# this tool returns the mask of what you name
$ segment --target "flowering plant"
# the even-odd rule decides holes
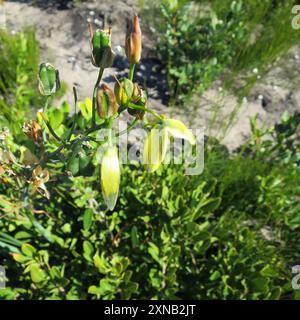
[[[130,64],[128,77],[121,79],[116,78],[114,89],[110,88],[108,84],[102,82],[102,77],[106,69],[112,66],[115,54],[111,46],[112,29],[93,31],[92,26],[89,26],[92,52],[91,57],[92,64],[99,69],[98,76],[93,91],[92,100],[86,100],[85,104],[78,102],[76,88],[73,88],[75,105],[75,113],[69,127],[62,129],[58,126],[60,114],[59,110],[54,110],[54,115],[47,109],[51,96],[59,90],[60,86],[59,71],[49,63],[42,63],[39,68],[38,83],[39,91],[46,99],[43,111],[37,113],[37,118],[24,125],[24,131],[31,140],[33,140],[38,150],[38,155],[32,155],[32,163],[34,167],[31,181],[37,190],[49,197],[45,184],[49,179],[48,166],[61,161],[66,172],[76,175],[89,164],[90,156],[99,145],[103,146],[104,152],[101,162],[100,178],[103,197],[109,210],[113,210],[118,197],[121,173],[117,146],[112,132],[114,123],[121,113],[127,111],[133,119],[127,130],[117,133],[118,137],[134,128],[139,121],[144,122],[145,114],[149,114],[154,119],[150,124],[150,131],[144,145],[144,163],[150,171],[154,173],[164,160],[169,142],[171,136],[187,140],[190,144],[195,144],[195,137],[180,120],[170,119],[163,115],[158,114],[148,106],[146,93],[138,83],[134,83],[134,77],[135,65],[140,62],[142,47],[142,36],[138,16],[135,14],[130,31],[126,34],[125,45],[125,52]],[[95,139],[95,133],[105,129],[108,133],[104,140],[100,142]],[[47,146],[48,140],[54,140],[56,144],[56,149],[49,151],[53,146]],[[77,105],[81,108],[81,113],[77,113]]]

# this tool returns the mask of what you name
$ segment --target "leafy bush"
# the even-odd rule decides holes
[[[15,132],[20,132],[19,128],[13,123],[13,120],[17,119],[21,122],[25,121],[25,116],[30,110],[30,106],[35,106],[39,104],[40,100],[39,96],[36,91],[36,79],[37,67],[39,59],[39,47],[32,29],[28,29],[13,36],[5,30],[0,30],[1,55],[0,58],[0,93],[1,123],[4,125],[10,125],[11,130]]]
[[[294,263],[297,256],[296,245],[300,223],[298,216],[297,186],[299,185],[298,170],[291,161],[285,162],[283,172],[279,161],[275,161],[271,151],[261,159],[263,149],[248,143],[248,156],[231,156],[218,147],[208,145],[205,170],[202,176],[185,176],[183,167],[174,164],[166,168],[160,167],[155,175],[141,170],[134,165],[123,167],[120,199],[114,211],[108,214],[101,195],[97,170],[87,177],[73,177],[54,175],[55,169],[51,171],[52,178],[47,185],[51,196],[50,201],[22,185],[8,174],[1,174],[1,205],[3,212],[0,224],[1,232],[0,241],[2,262],[7,268],[8,288],[0,291],[1,296],[8,299],[16,298],[33,299],[127,299],[132,298],[147,299],[151,298],[164,299],[180,298],[201,299],[219,298],[224,299],[265,299],[292,298],[290,264]],[[275,155],[279,148],[273,148],[275,141],[271,148]],[[12,166],[18,176],[18,167]],[[265,235],[267,229],[272,236]],[[50,108],[49,115],[55,116]],[[257,141],[255,134],[252,141]]]
[[[23,126],[25,133],[11,134],[3,126],[20,128],[24,119],[13,112],[9,123],[5,117],[0,117],[0,258],[8,279],[6,288],[0,290],[0,297],[6,299],[213,299],[290,299],[300,297],[291,288],[291,267],[299,258],[299,144],[298,140],[299,116],[284,115],[281,124],[265,131],[257,127],[255,119],[251,121],[253,133],[248,143],[241,147],[239,154],[230,154],[225,147],[210,138],[205,147],[205,169],[201,176],[185,176],[183,165],[159,166],[155,173],[150,173],[133,164],[123,167],[119,199],[115,207],[109,212],[100,188],[96,132],[111,123],[100,117],[115,110],[111,92],[104,85],[97,91],[102,73],[101,67],[92,98],[78,103],[75,89],[75,104],[80,109],[71,115],[67,102],[59,108],[53,107],[47,96],[43,114],[39,113],[36,120]],[[117,82],[115,93],[121,102],[120,110],[133,112],[134,120],[141,119],[141,111],[151,112],[139,98],[139,109],[130,110],[136,101],[127,95],[129,79]],[[59,87],[57,72],[50,64],[42,64],[39,73],[40,92],[51,96]],[[93,43],[94,64],[101,64],[111,62],[107,57],[111,54],[109,41],[105,41],[105,51],[97,37]],[[24,110],[29,110],[30,98],[24,102]],[[100,31],[100,40],[106,40],[106,32]],[[129,76],[132,80],[134,68],[132,61]],[[130,59],[138,58],[139,54],[129,54]],[[95,113],[98,106],[100,110],[99,115]],[[10,87],[17,86],[13,80]],[[145,125],[152,126],[150,122],[145,121]]]
[[[168,69],[168,79],[171,98],[171,102],[183,102],[196,92],[201,93],[206,89],[217,79],[224,74],[225,84],[229,89],[233,86],[237,77],[246,77],[247,81],[246,89],[249,90],[249,84],[253,85],[257,77],[249,76],[246,72],[255,67],[262,74],[280,56],[287,52],[289,48],[298,42],[298,33],[291,28],[291,8],[297,2],[293,0],[285,1],[274,1],[270,0],[264,1],[255,0],[247,1],[240,0],[212,1],[201,0],[195,1],[185,0],[179,1],[167,0],[162,2],[141,3],[145,13],[144,17],[149,20],[150,28],[155,34],[155,38],[159,39],[158,48]],[[238,92],[243,96],[243,88],[239,87]]]

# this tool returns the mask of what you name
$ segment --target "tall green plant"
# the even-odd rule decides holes
[[[0,58],[0,91],[1,95],[0,99],[1,117],[1,121],[4,126],[10,124],[10,127],[15,133],[20,132],[20,128],[16,125],[14,125],[15,119],[20,119],[20,121],[24,121],[26,113],[30,113],[30,107],[38,105],[40,100],[39,96],[36,91],[36,76],[39,57],[39,47],[32,29],[28,29],[23,32],[20,32],[15,35],[10,34],[8,31],[0,30],[1,53]]]

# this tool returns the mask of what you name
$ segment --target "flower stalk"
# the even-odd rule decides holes
[[[131,64],[129,72],[129,80],[133,81],[133,79],[135,68],[135,64]]]
[[[104,69],[105,68],[100,68],[99,71],[97,79],[93,90],[92,107],[92,128],[95,128],[96,122],[96,102],[97,90],[103,75]]]

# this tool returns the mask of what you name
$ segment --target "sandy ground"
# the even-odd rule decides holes
[[[72,103],[72,85],[77,87],[80,99],[90,96],[97,74],[97,69],[90,63],[90,47],[87,23],[91,22],[97,28],[112,26],[112,44],[117,55],[112,69],[105,70],[104,81],[113,84],[114,80],[113,75],[121,75],[128,71],[128,66],[123,49],[127,22],[134,12],[138,12],[138,0],[112,1],[90,1],[78,7],[67,7],[62,0],[56,8],[51,1],[23,1],[7,1],[3,4],[1,17],[5,16],[6,26],[10,31],[15,32],[26,26],[34,26],[41,46],[41,61],[48,61],[54,64],[60,71],[61,78],[68,86],[67,92],[63,99]],[[249,117],[258,114],[259,124],[271,125],[278,121],[283,111],[287,110],[292,113],[300,111],[300,90],[296,87],[299,83],[300,65],[300,47],[295,47],[285,59],[279,61],[269,73],[261,78],[249,95],[238,108],[238,112],[223,141],[232,151],[246,140],[250,133]],[[166,72],[155,54],[155,44],[151,37],[144,33],[142,63],[137,67],[136,80],[142,84],[146,84],[150,96],[149,105],[153,108],[166,114],[173,113],[189,122],[193,128],[201,126],[208,128],[213,114],[212,109],[218,110],[218,115],[215,119],[212,134],[223,138],[222,123],[238,105],[237,100],[234,95],[223,92],[221,86],[217,83],[209,90],[205,94],[201,100],[196,96],[192,104],[194,113],[178,109],[172,110],[166,106],[167,87]],[[143,17],[141,17],[141,26],[143,23]],[[259,70],[256,76],[260,77]]]

